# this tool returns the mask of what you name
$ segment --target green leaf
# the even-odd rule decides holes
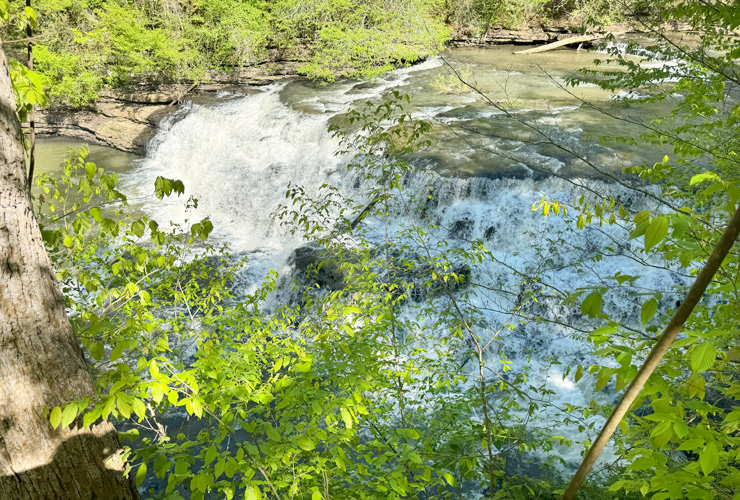
[[[575,375],[575,382],[577,382],[582,378],[583,374],[583,367],[582,365],[578,365]]]
[[[601,367],[601,368],[597,377],[597,381],[595,387],[597,391],[603,389],[607,384],[614,373],[614,369],[606,367]]]
[[[591,317],[598,315],[601,311],[603,300],[600,292],[595,291],[588,295],[581,305],[581,312],[585,315]]]
[[[695,396],[699,398],[699,399],[703,399],[705,395],[705,387],[706,381],[701,373],[694,373],[687,381],[687,391],[690,398]]]
[[[719,463],[719,454],[716,442],[712,441],[706,445],[700,454],[699,460],[702,471],[705,476],[708,476],[711,472],[715,470]]]
[[[314,449],[315,445],[313,441],[309,438],[305,436],[303,436],[298,438],[298,444],[300,448],[306,451],[310,451]]]
[[[648,251],[659,243],[668,235],[669,221],[667,217],[663,215],[659,215],[652,220],[650,224],[646,229],[644,243],[645,241],[645,251]]]
[[[721,180],[716,173],[709,171],[711,172],[707,172],[700,174],[694,175],[690,180],[690,186],[694,186],[709,180],[717,181]]]
[[[113,349],[113,350],[110,356],[110,361],[115,361],[120,358],[126,346],[126,342],[119,342]]]
[[[692,369],[694,373],[702,372],[710,368],[715,362],[717,351],[713,344],[710,342],[706,342],[695,347],[691,353],[690,358]]]
[[[203,407],[199,400],[194,398],[191,401],[191,407],[194,415],[198,418],[202,418],[203,412]]]
[[[50,416],[50,422],[53,428],[55,429],[60,425],[62,418],[62,412],[61,408],[57,406],[52,409]]]
[[[131,230],[134,235],[138,237],[142,237],[144,232],[146,228],[146,226],[143,221],[137,220],[139,221],[134,221],[131,225]]]
[[[269,438],[273,441],[277,442],[281,442],[282,438],[280,434],[277,430],[272,427],[267,427],[266,429],[266,433]]]
[[[127,394],[118,392],[116,397],[117,407],[122,416],[127,419],[130,418],[132,407],[131,402],[128,400],[132,397]]]
[[[187,474],[188,472],[189,466],[186,460],[182,459],[178,459],[175,464],[175,468],[174,470],[175,474],[182,475]]]
[[[678,421],[674,423],[674,431],[680,440],[681,439],[682,439],[688,434],[689,430],[689,426],[683,421]]]
[[[33,28],[33,29],[37,29],[38,28],[36,11],[31,7],[30,6],[26,6],[24,10],[24,12],[29,23]]]
[[[102,214],[100,208],[96,207],[92,207],[89,211],[90,215],[96,222],[101,223],[102,221]]]
[[[133,410],[135,414],[139,417],[139,421],[143,420],[146,416],[147,409],[145,404],[142,400],[138,398],[134,398],[133,403]]]
[[[224,471],[225,475],[229,478],[233,477],[237,469],[238,465],[236,461],[233,458],[229,457],[225,464]]]
[[[248,486],[245,490],[245,500],[258,500],[262,497],[260,491],[257,487],[253,486]]]
[[[643,327],[645,327],[649,321],[653,318],[657,311],[658,307],[658,303],[655,298],[651,298],[642,305],[641,314],[641,319]]]
[[[457,486],[457,482],[453,475],[449,473],[444,473],[443,476],[444,478],[450,486],[455,487]]]
[[[104,354],[104,345],[101,343],[94,343],[89,346],[89,350],[90,354],[95,361],[100,361]]]
[[[345,424],[345,426],[349,429],[353,428],[353,420],[351,415],[347,408],[342,407],[340,410],[341,417]]]
[[[645,482],[640,489],[640,493],[641,492],[643,496],[646,496],[650,489],[649,484],[646,482]]]
[[[214,476],[216,480],[224,473],[225,464],[225,460],[219,460],[216,464],[214,468]]]
[[[207,466],[218,456],[218,450],[215,445],[212,445],[207,451],[205,457],[204,465]]]
[[[109,396],[106,401],[104,405],[102,414],[102,418],[106,419],[110,414],[115,406],[116,399],[115,396]]]
[[[156,477],[163,479],[165,476],[171,465],[165,455],[160,454],[155,457],[154,463],[154,468]]]
[[[137,487],[141,486],[146,476],[147,472],[147,466],[145,462],[143,462],[139,467],[137,471],[135,479]]]
[[[682,442],[677,449],[681,451],[691,451],[699,448],[705,441],[701,438],[694,438]]]
[[[71,403],[66,406],[63,411],[61,419],[61,427],[65,428],[71,424],[74,420],[78,413],[78,408],[75,403]]]

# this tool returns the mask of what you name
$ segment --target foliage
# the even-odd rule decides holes
[[[35,105],[46,106],[49,102],[43,88],[42,76],[17,60],[9,59],[9,68],[11,83],[16,102],[16,110],[22,123],[25,122]],[[0,5],[0,20],[4,24],[14,23],[20,30],[29,25],[35,28],[38,26],[36,11],[32,8],[27,6],[11,19],[10,12],[10,7],[7,0],[1,0]]]
[[[268,66],[274,60],[296,60],[302,63],[300,72],[312,78],[332,80],[341,76],[371,78],[400,65],[409,64],[439,52],[449,37],[451,27],[484,34],[492,26],[520,27],[566,16],[586,22],[596,19],[604,23],[620,20],[632,10],[632,4],[609,0],[412,0],[400,2],[391,0],[279,0],[272,2],[261,0],[156,0],[35,0],[33,12],[35,59],[38,72],[44,79],[53,102],[82,106],[95,100],[102,89],[143,81],[205,81],[213,71],[236,70],[246,66]],[[24,41],[27,17],[23,0],[11,0],[9,4],[9,22],[3,32],[3,39]],[[16,46],[16,58],[22,59],[20,46]]]
[[[442,9],[447,23],[453,25],[456,29],[466,31],[482,37],[490,28],[499,27],[514,29],[547,24],[552,21],[564,22],[568,25],[583,28],[609,24],[623,21],[635,15],[642,15],[638,0],[444,0]]]
[[[298,277],[293,302],[275,301],[285,278],[270,274],[255,292],[240,297],[232,285],[244,261],[205,243],[212,227],[208,220],[163,229],[156,221],[129,215],[125,196],[116,189],[116,177],[86,161],[84,152],[71,156],[62,179],[40,178],[39,216],[44,238],[73,313],[72,320],[93,365],[100,396],[94,401],[75,401],[49,411],[55,428],[112,416],[131,428],[127,435],[138,442],[132,456],[136,479],[159,498],[204,498],[208,494],[254,498],[458,498],[468,491],[484,491],[493,498],[550,498],[560,479],[515,477],[506,464],[526,458],[529,450],[551,451],[563,436],[554,436],[556,426],[609,408],[567,408],[572,414],[533,428],[546,388],[530,386],[527,372],[503,378],[509,364],[495,337],[512,324],[486,325],[470,299],[477,291],[472,268],[491,256],[479,242],[451,249],[424,210],[426,202],[403,187],[413,172],[405,158],[428,142],[429,125],[404,112],[397,95],[347,115],[347,126],[334,129],[355,160],[348,166],[364,187],[365,198],[353,201],[326,185],[318,197],[309,197],[300,186],[290,186],[278,219],[321,249],[323,256],[305,277]],[[739,199],[736,130],[739,107],[726,82],[736,83],[737,42],[724,34],[738,27],[737,10],[711,9],[681,2],[675,11],[704,29],[704,43],[697,49],[669,44],[639,51],[642,58],[672,64],[641,65],[615,49],[611,56],[629,71],[583,75],[607,88],[643,87],[652,101],[681,93],[675,113],[646,124],[642,141],[674,147],[673,158],[630,170],[655,187],[635,184],[635,189],[656,203],[653,209],[631,213],[633,207],[614,199],[580,199],[571,204],[542,200],[532,208],[573,221],[569,232],[602,225],[621,226],[636,245],[630,256],[647,266],[664,268],[686,278],[674,288],[641,290],[638,276],[602,276],[566,297],[562,307],[574,306],[593,327],[589,337],[604,363],[573,367],[576,381],[592,372],[597,389],[613,394],[627,385],[691,275],[704,259]],[[736,249],[664,363],[646,386],[642,399],[620,430],[614,494],[656,498],[732,498],[740,476],[737,464],[737,361],[738,261]],[[318,278],[322,267],[335,269],[343,278],[342,288],[330,291]],[[181,182],[159,178],[154,189],[158,198],[184,192]],[[318,40],[358,61],[364,57],[335,45],[343,39],[330,29]],[[183,429],[166,429],[163,422],[182,411],[198,423]],[[144,71],[148,60],[133,55],[125,62]],[[606,313],[605,302],[625,303],[625,311]],[[316,15],[297,9],[294,20]],[[537,290],[528,289],[527,300],[537,300]],[[593,496],[609,498],[597,485]],[[547,236],[564,242],[568,234]]]
[[[133,0],[39,0],[35,2],[39,22],[35,62],[55,101],[80,106],[94,100],[103,87],[124,85],[147,78],[203,81],[214,70],[226,70],[262,64],[277,59],[297,59],[305,62],[300,71],[311,77],[332,79],[341,76],[372,77],[399,64],[408,64],[439,51],[448,33],[432,14],[434,1],[428,0],[397,2],[386,0],[317,0],[309,2],[290,0],[267,2],[263,0],[167,1],[144,2]],[[8,24],[4,38],[22,38],[24,26],[20,21]],[[10,1],[11,12],[22,12],[23,1]]]
[[[579,230],[596,222],[623,226],[629,233],[629,239],[643,242],[633,255],[646,266],[658,266],[685,277],[680,284],[641,293],[639,320],[633,315],[625,320],[601,309],[604,301],[618,295],[635,297],[638,276],[615,276],[615,285],[601,286],[581,303],[581,308],[600,320],[590,338],[604,362],[588,369],[597,376],[597,389],[606,388],[614,375],[618,392],[632,379],[655,340],[660,327],[674,311],[675,297],[680,297],[711,251],[740,200],[737,127],[740,106],[732,89],[739,85],[737,59],[740,49],[736,37],[727,36],[740,24],[736,3],[658,2],[654,22],[687,21],[701,33],[700,44],[691,46],[665,37],[657,24],[646,25],[657,37],[654,46],[629,45],[625,54],[618,46],[610,49],[610,59],[598,63],[620,65],[623,71],[584,71],[573,83],[594,82],[606,89],[641,89],[641,102],[672,100],[676,106],[671,114],[641,124],[645,132],[638,138],[603,138],[628,142],[639,140],[655,146],[671,146],[673,155],[657,163],[632,168],[628,171],[659,188],[654,209],[634,213],[614,199],[591,205],[580,200],[569,211]],[[618,450],[625,466],[612,489],[637,492],[656,500],[680,498],[735,498],[739,475],[736,455],[740,444],[735,433],[738,419],[737,350],[739,255],[736,245],[701,302],[686,324],[684,334],[674,344],[655,374],[650,378],[627,420],[622,423]],[[574,301],[585,292],[579,290],[568,298]]]
[[[469,298],[475,294],[470,269],[490,256],[478,241],[465,248],[449,248],[423,209],[427,201],[404,189],[404,179],[413,173],[404,156],[428,144],[429,125],[404,112],[397,92],[383,103],[348,113],[346,126],[364,133],[344,135],[344,127],[334,129],[356,160],[348,167],[367,187],[365,200],[349,200],[327,185],[317,198],[310,198],[299,186],[291,186],[277,218],[322,248],[325,256],[305,278],[298,277],[296,299],[286,304],[273,301],[283,279],[272,273],[252,295],[236,296],[232,285],[241,264],[224,249],[201,244],[212,228],[207,220],[166,230],[150,219],[129,217],[125,196],[116,189],[116,177],[86,161],[84,152],[71,156],[61,181],[41,175],[39,205],[43,235],[73,313],[72,320],[91,361],[101,395],[94,401],[76,401],[49,411],[53,426],[70,426],[80,414],[84,424],[106,417],[119,419],[132,440],[140,439],[131,458],[137,481],[158,498],[202,498],[211,491],[227,497],[314,498],[458,498],[467,491],[488,491],[493,498],[547,498],[548,485],[509,473],[509,463],[520,463],[532,451],[549,452],[564,437],[553,437],[559,421],[551,415],[539,428],[531,426],[546,403],[547,388],[531,386],[526,372],[503,378],[509,364],[496,339],[501,330],[513,325],[487,326]],[[338,270],[345,280],[341,290],[326,289],[317,276],[323,265]],[[183,192],[182,183],[159,177],[154,189],[158,198]],[[182,410],[199,423],[180,429],[165,429],[165,423]]]

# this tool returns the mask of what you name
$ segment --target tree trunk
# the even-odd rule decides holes
[[[6,58],[0,49],[0,500],[88,500],[95,499],[126,500],[139,498],[131,479],[123,471],[125,465],[120,456],[120,444],[113,425],[104,421],[87,429],[75,424],[65,429],[52,429],[47,416],[48,410],[70,400],[95,395],[94,385],[65,311],[64,298],[59,289],[31,207],[21,143],[21,127],[16,113]]]

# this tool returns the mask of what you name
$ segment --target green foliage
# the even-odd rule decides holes
[[[595,221],[625,227],[630,239],[643,242],[633,256],[646,266],[658,266],[686,276],[683,285],[650,291],[640,310],[640,323],[636,325],[628,315],[601,315],[602,323],[590,336],[605,362],[588,370],[597,374],[597,389],[603,389],[614,374],[618,391],[634,377],[640,363],[654,343],[660,326],[675,310],[663,300],[664,295],[680,297],[710,252],[740,201],[737,125],[739,104],[729,88],[739,84],[737,58],[740,51],[737,38],[729,35],[740,23],[736,2],[715,4],[688,2],[657,2],[655,22],[687,21],[702,34],[699,45],[682,44],[663,36],[657,24],[652,26],[658,36],[655,45],[645,48],[630,44],[625,55],[615,47],[609,60],[600,63],[622,66],[618,71],[585,71],[573,83],[594,82],[606,89],[640,89],[643,103],[671,99],[676,105],[670,114],[644,123],[640,140],[651,145],[672,147],[673,158],[666,157],[657,163],[631,168],[628,172],[658,187],[657,192],[638,184],[634,188],[657,203],[654,209],[630,214],[629,209],[612,200],[592,205],[581,200],[573,205],[580,214],[574,221],[579,230]],[[740,257],[736,245],[684,327],[684,331],[648,382],[628,418],[620,426],[622,435],[617,442],[618,455],[626,464],[611,490],[639,493],[655,500],[680,498],[701,499],[735,498],[739,475],[736,457],[740,444],[737,437],[738,404],[737,331],[740,302],[736,287],[740,278]],[[615,275],[616,285],[602,289],[606,296],[634,296],[637,277]],[[596,312],[592,293],[580,304],[583,312]],[[574,301],[584,292],[570,295]]]
[[[444,0],[440,8],[447,23],[452,25],[458,30],[466,31],[478,36],[484,35],[490,28],[499,27],[513,29],[539,26],[552,20],[565,22],[570,26],[582,29],[596,25],[604,25],[624,21],[629,17],[643,13],[639,7],[642,2],[638,0]]]
[[[46,106],[49,102],[43,88],[43,81],[42,76],[17,60],[9,59],[9,67],[12,87],[16,102],[16,110],[22,123],[26,122],[35,105]],[[38,27],[37,17],[35,9],[27,6],[11,20],[11,8],[7,0],[1,0],[0,5],[0,19],[3,25],[15,24],[20,29],[24,29],[28,24],[34,28]]]
[[[299,186],[290,186],[276,218],[322,250],[323,258],[296,282],[296,301],[274,305],[280,278],[272,272],[253,293],[241,297],[232,285],[244,261],[206,243],[214,226],[207,220],[169,226],[131,214],[114,176],[86,160],[84,151],[69,158],[62,179],[39,176],[38,210],[42,232],[72,312],[72,322],[89,357],[99,390],[99,397],[50,409],[49,420],[55,428],[71,425],[80,414],[85,425],[102,418],[117,419],[131,428],[124,435],[136,443],[132,465],[137,483],[148,489],[155,478],[164,483],[159,498],[222,496],[226,498],[461,498],[468,490],[487,491],[492,498],[552,498],[560,479],[516,477],[507,467],[534,450],[549,453],[553,464],[560,464],[554,447],[570,445],[557,428],[599,414],[609,408],[569,406],[533,426],[551,391],[531,385],[527,371],[503,377],[510,365],[496,336],[514,324],[487,325],[472,299],[477,292],[473,266],[494,257],[478,241],[452,249],[425,211],[425,201],[406,191],[404,180],[413,173],[407,156],[429,144],[430,125],[403,111],[404,96],[394,93],[382,101],[348,113],[345,124],[332,130],[355,159],[349,167],[365,186],[363,199],[347,199],[329,185],[312,198]],[[617,52],[613,57],[629,71],[600,74],[600,85],[615,89],[628,85],[647,85],[654,101],[681,92],[676,113],[647,124],[643,141],[674,147],[674,158],[630,170],[655,188],[635,187],[657,205],[638,212],[614,199],[582,199],[570,204],[540,200],[532,209],[573,221],[572,232],[592,226],[620,226],[637,249],[631,256],[646,265],[667,267],[689,277],[705,258],[739,199],[736,126],[738,105],[727,95],[725,81],[736,83],[733,43],[722,34],[737,27],[734,10],[714,18],[686,3],[677,10],[708,30],[703,49],[686,49],[675,67],[643,67]],[[622,459],[609,487],[618,498],[732,498],[740,480],[736,458],[739,442],[737,312],[740,257],[735,249],[659,370],[650,380],[628,421],[623,422],[615,453]],[[626,387],[672,309],[667,300],[686,288],[638,289],[639,277],[616,272],[569,294],[563,301],[593,327],[589,335],[603,364],[573,367],[576,381],[593,374],[596,389],[611,394]],[[362,16],[393,25],[395,20],[337,3],[315,12],[311,3],[278,16],[286,34],[317,33],[314,53],[359,67],[371,60],[345,46],[340,28],[304,25],[318,13],[357,24]],[[134,53],[143,46],[156,47],[156,27],[143,36],[120,28],[120,37],[133,45],[113,56],[145,73],[148,58]],[[159,420],[183,409],[198,425],[167,431]],[[182,194],[185,187],[177,180],[158,178],[154,186],[156,198]],[[344,280],[340,289],[327,290],[317,278],[322,267],[336,269]],[[194,12],[229,18],[217,3],[192,4]],[[620,315],[604,306],[618,296],[633,310]],[[68,15],[91,5],[50,2]],[[162,48],[160,64],[189,66]],[[99,13],[100,18],[123,16],[123,3]],[[356,38],[351,45],[381,51],[372,41]],[[653,51],[655,61],[675,53],[670,47]],[[521,277],[530,288],[544,276]],[[101,42],[90,30],[82,44]],[[673,87],[657,80],[678,75]],[[595,485],[592,497],[610,497]],[[577,267],[586,273],[589,259]]]
[[[10,60],[10,69],[11,81],[16,101],[16,110],[22,123],[28,120],[26,119],[35,105],[43,106],[47,106],[47,97],[43,89],[42,77],[37,73],[31,70],[16,60]]]
[[[80,106],[94,100],[105,86],[119,86],[146,79],[203,81],[214,70],[227,70],[260,64],[277,59],[297,59],[306,62],[300,71],[313,78],[333,79],[339,76],[373,77],[400,64],[408,64],[438,52],[448,33],[433,14],[435,4],[429,0],[398,2],[387,0],[318,0],[310,2],[287,0],[268,2],[263,0],[169,1],[142,2],[133,0],[37,0],[39,39],[35,47],[36,66],[46,83],[53,101]],[[19,12],[7,26],[3,38],[23,39],[26,19],[21,0],[10,1],[10,12]]]

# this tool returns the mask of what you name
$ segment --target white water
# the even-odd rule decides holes
[[[301,185],[312,194],[324,183],[337,186],[343,193],[358,196],[354,178],[344,167],[347,159],[334,155],[339,143],[327,131],[331,117],[364,99],[378,99],[382,92],[398,85],[423,101],[416,109],[447,124],[499,118],[501,114],[480,104],[465,111],[472,116],[442,116],[476,100],[474,96],[434,96],[428,85],[430,78],[441,71],[441,62],[434,60],[419,66],[400,70],[369,86],[343,82],[326,88],[299,83],[274,85],[257,94],[241,97],[225,96],[223,102],[207,105],[187,104],[177,117],[163,124],[140,167],[126,180],[132,186],[152,186],[157,175],[184,181],[187,195],[198,198],[198,208],[191,214],[184,213],[182,199],[152,204],[147,208],[158,221],[212,218],[216,238],[236,251],[250,253],[249,275],[257,279],[270,268],[285,269],[287,256],[302,242],[269,217],[284,200],[288,183]],[[627,234],[617,226],[570,232],[574,225],[556,217],[545,218],[530,207],[543,196],[568,202],[583,194],[580,184],[607,196],[618,196],[633,208],[652,205],[627,189],[602,181],[572,178],[571,182],[556,178],[446,178],[427,168],[408,179],[410,191],[423,197],[431,184],[436,202],[429,213],[451,247],[466,247],[469,241],[481,239],[494,257],[473,269],[473,281],[495,287],[502,291],[479,291],[469,302],[485,316],[487,326],[481,337],[490,338],[511,318],[510,310],[517,305],[522,279],[511,268],[524,272],[539,268],[555,290],[570,291],[599,282],[618,271],[631,275],[645,275],[637,285],[663,290],[680,278],[658,270],[647,271],[624,254],[589,264],[584,272],[571,264],[590,258],[611,244],[609,236],[624,242]],[[501,365],[494,362],[498,348],[511,360],[514,373],[529,368],[531,386],[543,385],[555,392],[548,400],[561,409],[565,404],[586,405],[594,398],[605,404],[613,400],[613,390],[594,394],[594,379],[587,376],[575,384],[572,373],[563,379],[564,367],[593,363],[589,345],[567,328],[547,323],[529,323],[501,333],[491,353],[491,364],[501,374]],[[486,138],[484,148],[489,153],[516,150],[516,161],[528,168],[559,170],[564,160],[549,155],[524,140]],[[576,309],[560,307],[558,300],[543,298],[550,319],[565,323],[574,322],[588,331],[590,323]],[[626,306],[623,298],[606,296],[604,310],[618,317],[629,317],[639,311],[639,303]],[[438,146],[445,154],[436,170],[449,172],[473,153]],[[579,106],[567,102],[556,108],[558,115],[541,119],[540,124],[558,126],[561,114],[573,124]],[[556,426],[562,415],[555,406],[544,405],[539,415],[541,427]],[[579,431],[575,423],[555,431],[576,441],[594,437]],[[556,450],[571,464],[580,460],[580,445]],[[562,129],[570,140],[578,141],[583,131],[574,127]],[[530,77],[517,73],[526,87]],[[580,248],[565,252],[567,243]],[[564,240],[557,242],[561,230]]]

